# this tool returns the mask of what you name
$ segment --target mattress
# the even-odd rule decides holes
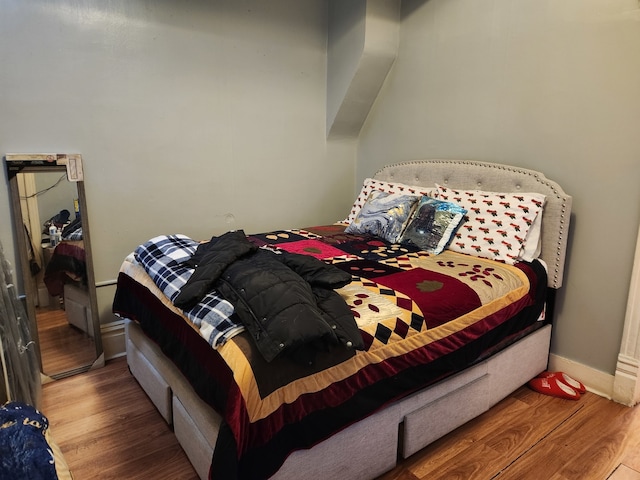
[[[249,239],[262,248],[312,255],[352,274],[352,283],[338,290],[355,318],[366,348],[359,351],[339,347],[318,354],[313,366],[303,366],[282,355],[268,363],[260,354],[249,334],[240,327],[221,342],[211,342],[193,317],[176,308],[133,255],[121,267],[113,308],[116,314],[134,320],[182,372],[199,396],[223,417],[212,464],[211,478],[266,478],[275,472],[292,451],[308,448],[396,400],[467,368],[539,327],[546,294],[547,277],[543,265],[537,261],[512,265],[448,251],[435,255],[365,235],[347,235],[342,224],[248,235]]]

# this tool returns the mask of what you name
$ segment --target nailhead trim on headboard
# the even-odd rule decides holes
[[[540,258],[547,264],[549,272],[548,287],[559,288],[562,284],[572,201],[572,197],[566,194],[559,184],[546,178],[543,173],[523,168],[494,163],[464,160],[432,159],[434,160],[417,160],[388,165],[377,171],[374,177],[381,180],[392,181],[421,186],[433,186],[436,182],[453,188],[474,189],[498,192],[511,192],[515,191],[534,192],[545,194],[547,198],[543,213],[542,242],[542,251]]]

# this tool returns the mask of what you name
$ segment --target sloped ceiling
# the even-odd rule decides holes
[[[350,138],[357,137],[382,86],[397,56],[399,42],[400,0],[366,0],[346,2],[342,0],[335,0],[329,16],[329,39],[327,77],[327,138]]]

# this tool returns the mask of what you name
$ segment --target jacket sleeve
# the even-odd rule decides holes
[[[348,348],[359,350],[364,350],[364,343],[359,329],[351,311],[344,300],[335,290],[349,284],[352,279],[350,274],[336,267],[311,256],[286,252],[279,256],[282,262],[298,274],[311,285],[316,303],[324,314],[324,318],[335,334],[339,342]]]
[[[212,290],[213,286],[228,266],[239,258],[255,251],[257,247],[246,239],[243,230],[228,232],[219,237],[213,237],[209,242],[199,245],[193,256],[185,264],[196,269],[174,300],[174,304],[178,307],[187,310],[198,304],[206,294]]]
[[[336,289],[344,287],[351,282],[352,278],[350,274],[332,265],[326,263],[312,256],[286,252],[284,252],[278,256],[281,261],[300,276],[313,287],[317,287],[329,289]]]

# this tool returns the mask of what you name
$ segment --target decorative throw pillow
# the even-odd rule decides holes
[[[354,220],[345,228],[345,233],[360,234],[371,234],[382,238],[391,243],[397,243],[419,197],[394,193],[389,193],[373,190]]]
[[[371,192],[376,190],[383,191],[387,193],[396,193],[417,196],[430,195],[435,192],[435,187],[428,187],[412,186],[397,182],[388,182],[371,178],[364,179],[363,185],[359,194],[355,201],[347,218],[341,222],[351,224],[369,196]]]
[[[429,197],[423,196],[419,201],[400,240],[400,243],[414,245],[427,252],[436,255],[442,252],[449,243],[453,235],[462,221],[467,211],[463,208],[453,203]]]
[[[460,190],[436,185],[438,199],[454,202],[467,210],[465,220],[456,233],[448,248],[453,251],[497,260],[512,264],[522,259],[522,253],[527,242],[527,237],[537,217],[541,216],[546,196],[536,193],[513,193],[488,192],[477,190]],[[532,244],[537,246],[538,239],[532,237]]]

